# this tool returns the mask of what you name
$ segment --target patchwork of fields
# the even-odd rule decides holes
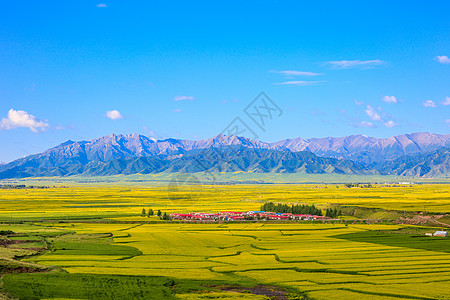
[[[91,219],[120,218],[117,220],[143,220],[135,217],[141,213],[142,208],[151,208],[155,211],[159,209],[165,212],[188,212],[192,211],[213,212],[226,210],[239,211],[259,210],[262,203],[269,201],[273,202],[314,204],[323,210],[333,204],[402,211],[423,211],[437,213],[450,212],[450,185],[442,184],[434,184],[408,185],[392,187],[381,185],[376,185],[370,188],[346,188],[342,185],[289,185],[259,184],[257,185],[237,185],[207,186],[183,185],[175,187],[157,186],[151,187],[106,185],[98,186],[88,185],[65,188],[33,189],[0,189],[0,221],[82,220]]]
[[[201,224],[164,222],[155,217],[140,217],[142,208],[160,209],[166,212],[241,210],[256,210],[265,201],[292,203],[312,203],[323,209],[335,204],[396,210],[440,212],[450,212],[450,187],[446,185],[423,185],[413,186],[354,188],[332,185],[247,185],[225,186],[183,186],[170,190],[165,187],[85,186],[43,189],[0,190],[0,230],[22,234],[13,238],[25,242],[3,247],[0,252],[3,263],[12,264],[14,257],[22,257],[19,267],[35,274],[11,274],[3,277],[3,290],[21,298],[64,298],[68,299],[118,297],[125,299],[172,298],[194,299],[217,298],[266,299],[265,295],[210,287],[231,286],[246,286],[279,287],[296,299],[303,297],[313,299],[450,299],[450,239],[424,236],[424,232],[431,232],[435,229],[401,225],[330,224],[291,222]],[[69,273],[61,273],[61,268]]]
[[[447,299],[450,286],[450,242],[442,238],[413,237],[407,234],[393,233],[402,226],[386,225],[370,225],[346,226],[338,224],[270,224],[253,223],[249,224],[153,224],[134,225],[126,224],[67,224],[51,227],[66,231],[73,230],[79,234],[79,238],[64,235],[53,239],[54,251],[26,260],[40,265],[59,266],[73,274],[114,274],[144,276],[165,276],[181,280],[187,279],[233,283],[252,282],[289,287],[305,293],[307,297],[314,299],[348,299],[357,297],[363,299]],[[83,238],[89,235],[97,239],[103,234],[112,232],[114,241],[110,245],[106,237],[103,243]],[[376,243],[377,239],[365,233],[377,233],[382,238],[390,240],[389,245]]]

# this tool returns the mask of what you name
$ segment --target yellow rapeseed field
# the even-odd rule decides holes
[[[248,278],[267,284],[275,284],[296,288],[314,299],[327,299],[343,297],[357,297],[361,299],[395,298],[442,299],[447,298],[450,278],[450,253],[351,241],[339,237],[340,235],[367,231],[394,230],[403,227],[394,225],[369,225],[347,226],[339,224],[272,224],[252,223],[250,224],[145,224],[136,226],[111,224],[74,224],[73,229],[80,233],[113,233],[115,245],[124,245],[136,248],[142,253],[131,257],[100,255],[81,255],[69,249],[59,250],[29,260],[42,264],[62,267],[70,273],[119,274],[128,275],[161,275],[184,279],[192,279],[237,281]]]
[[[392,186],[376,185],[370,188],[346,188],[342,185],[318,185],[255,184],[251,185],[241,185],[181,186],[175,189],[164,186],[147,187],[131,186],[96,186],[90,185],[64,188],[34,189],[0,189],[0,221],[26,221],[92,219],[114,218],[116,220],[123,220],[138,221],[143,219],[138,218],[143,208],[163,211],[168,213],[198,211],[212,212],[226,210],[235,211],[258,210],[263,202],[269,201],[276,202],[314,204],[323,209],[333,204],[403,211],[450,212],[450,185],[442,184],[429,184]]]
[[[446,241],[432,238],[424,240],[398,234],[399,238],[387,236],[381,242],[377,237],[363,236],[367,232],[379,232],[400,230],[404,225],[325,224],[252,222],[246,223],[201,224],[187,223],[166,223],[155,217],[140,216],[142,209],[167,212],[212,211],[236,211],[257,210],[265,201],[313,204],[323,209],[336,204],[404,211],[450,212],[450,186],[425,184],[411,186],[407,185],[391,187],[382,185],[360,188],[346,188],[342,185],[273,185],[183,186],[174,191],[162,186],[96,186],[90,185],[64,188],[0,190],[0,211],[1,229],[17,232],[50,231],[73,232],[77,235],[64,235],[47,238],[54,248],[43,255],[28,258],[28,262],[61,267],[70,273],[165,276],[181,279],[220,280],[237,283],[250,280],[264,284],[285,286],[304,292],[312,299],[341,299],[345,298],[376,299],[448,299],[450,284],[450,255],[445,244],[433,244]],[[28,221],[28,225],[13,224],[9,221]],[[102,239],[83,241],[91,235]],[[187,299],[195,299],[195,295],[182,295]],[[101,241],[103,246],[96,246],[95,241]]]

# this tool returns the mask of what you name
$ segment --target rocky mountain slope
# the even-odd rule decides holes
[[[250,170],[258,172],[315,172],[357,174],[375,173],[411,176],[447,176],[449,171],[448,160],[439,161],[448,154],[445,149],[450,147],[450,135],[440,135],[429,133],[413,133],[382,139],[358,135],[337,138],[289,139],[273,143],[263,142],[242,137],[219,135],[209,139],[196,141],[176,139],[158,140],[137,134],[123,135],[111,135],[89,141],[68,141],[39,154],[29,156],[0,166],[0,178],[39,176],[62,176],[80,174],[102,175],[185,171],[189,172],[210,171],[213,165],[223,171]],[[240,149],[239,156],[229,149]],[[197,166],[196,161],[209,162]],[[199,156],[209,154],[208,159]]]
[[[300,152],[292,152],[288,150],[281,151],[266,149],[252,149],[240,146],[226,146],[219,148],[209,148],[202,151],[194,150],[189,151],[184,154],[174,155],[160,155],[148,157],[139,157],[112,159],[106,162],[83,164],[76,162],[71,162],[56,166],[44,166],[29,164],[14,167],[0,173],[0,178],[39,176],[99,175],[134,174],[139,173],[144,174],[166,172],[227,172],[244,171],[286,173],[331,174],[373,174],[378,172],[367,169],[358,163],[330,158],[323,158],[306,151]]]
[[[412,177],[438,177],[445,176],[450,177],[450,148],[442,148],[426,154],[419,154],[404,156],[388,162],[376,164],[375,168],[382,174],[391,174]]]
[[[334,138],[335,137],[304,139],[300,138],[283,140],[272,144],[286,148],[292,151],[309,151],[319,156],[353,160],[367,164],[389,160],[393,160],[402,156],[420,153],[426,153],[444,147],[450,147],[450,134],[446,135],[441,135],[429,133],[415,133],[389,137],[391,138],[375,138],[362,135],[356,135]]]

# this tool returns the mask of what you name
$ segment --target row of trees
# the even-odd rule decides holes
[[[261,210],[263,211],[270,212],[282,213],[303,214],[308,214],[322,216],[322,212],[320,209],[316,208],[314,204],[310,205],[312,206],[306,205],[290,205],[290,206],[286,204],[276,204],[272,202],[267,202],[261,206]]]
[[[147,216],[148,217],[154,216],[155,214],[153,210],[154,209],[149,209],[147,212],[144,207],[142,210],[141,216],[143,217]],[[169,220],[170,218],[168,214],[166,212],[162,213],[161,210],[158,210],[156,214],[160,219],[165,220]]]
[[[330,208],[326,210],[326,214],[325,215],[326,217],[335,218],[341,215],[341,210],[336,208],[332,209],[334,208]]]
[[[3,189],[25,189],[26,187],[26,185],[19,185],[8,184],[4,185],[0,185],[0,188]]]
[[[365,184],[367,185],[356,183],[347,183],[346,182],[345,187],[350,188],[355,187],[368,188],[372,188],[372,184]]]
[[[37,186],[29,185],[31,186],[21,185],[9,184],[1,185],[0,183],[0,189],[43,189],[50,188],[50,186]]]

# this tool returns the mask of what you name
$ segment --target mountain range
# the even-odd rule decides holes
[[[168,172],[237,171],[301,173],[374,174],[384,174],[425,177],[447,177],[450,169],[450,135],[441,135],[429,133],[414,133],[385,138],[377,138],[358,135],[343,137],[314,138],[310,139],[294,138],[271,143],[230,135],[218,135],[209,139],[195,141],[178,139],[169,139],[159,140],[138,134],[118,135],[111,135],[88,141],[67,141],[42,153],[28,156],[0,166],[0,178],[18,178],[36,176],[103,175]]]

